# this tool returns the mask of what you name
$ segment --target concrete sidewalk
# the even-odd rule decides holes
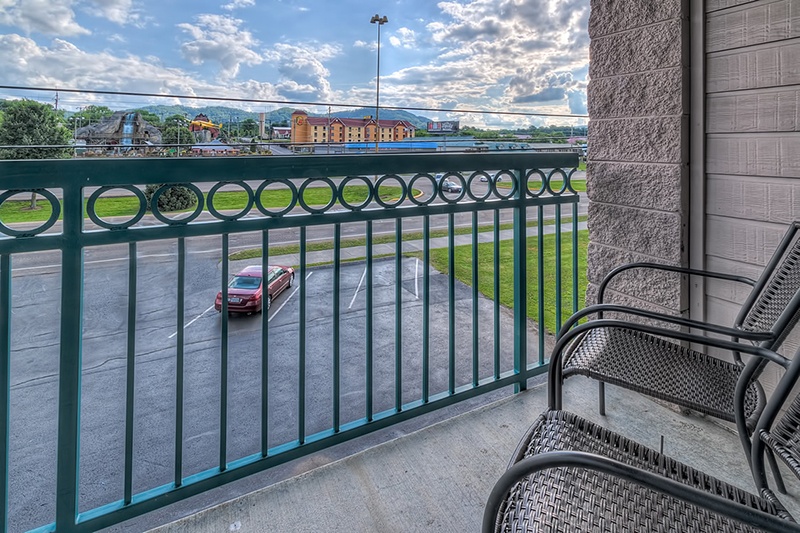
[[[484,505],[493,485],[505,469],[519,440],[527,428],[546,406],[546,386],[540,384],[527,391],[493,403],[409,434],[155,529],[154,533],[195,533],[233,531],[244,533],[321,531],[328,532],[479,532]],[[597,415],[596,383],[576,376],[567,382],[565,404],[566,408],[657,450],[664,435],[664,453],[746,490],[754,491],[753,481],[737,436],[731,429],[698,415],[684,415],[635,393],[608,386],[608,416]],[[789,495],[780,495],[781,500],[796,517],[800,507],[797,497],[800,488],[795,477],[785,471]]]

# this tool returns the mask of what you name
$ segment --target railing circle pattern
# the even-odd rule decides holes
[[[338,187],[338,199],[342,206],[352,211],[359,211],[370,204],[375,196],[375,190],[369,178],[362,176],[346,176],[340,183]],[[347,201],[345,192],[347,184],[357,180],[360,180],[366,184],[368,193],[366,198],[362,203],[353,205]]]
[[[477,202],[492,200],[510,200],[516,198],[520,189],[529,197],[535,198],[544,195],[576,194],[571,181],[576,169],[530,169],[520,179],[513,170],[460,172],[450,171],[436,178],[430,173],[417,173],[410,177],[387,173],[374,180],[366,176],[356,175],[344,177],[337,182],[327,177],[306,178],[298,187],[292,179],[262,179],[254,191],[250,184],[258,180],[239,180],[215,182],[205,195],[195,183],[175,183],[161,185],[153,194],[149,204],[143,192],[144,186],[126,184],[103,186],[92,192],[87,199],[86,214],[97,227],[109,230],[127,229],[141,221],[149,208],[155,218],[169,226],[184,225],[196,220],[206,209],[213,219],[224,221],[237,221],[251,214],[254,207],[263,216],[273,218],[293,213],[302,214],[320,214],[328,212],[337,204],[349,211],[360,211],[370,207],[395,208],[405,205],[427,206],[438,200],[448,204],[454,204],[466,199]],[[38,189],[11,189],[0,193],[0,206],[15,194],[36,192],[53,206],[49,218],[37,227],[22,229],[0,222],[0,234],[12,237],[31,237],[49,230],[60,219],[62,208],[61,201],[51,190]],[[121,222],[104,220],[97,212],[97,208],[104,195],[114,189],[122,189],[137,198],[137,210],[126,220]],[[196,208],[179,218],[171,218],[158,208],[158,199],[172,187],[187,187],[197,198]],[[245,206],[234,213],[224,208],[219,196],[225,186],[238,187],[246,195]],[[317,187],[330,190],[330,197],[325,195],[325,205],[318,205],[304,196],[306,192]],[[355,203],[345,188],[353,186],[354,182],[367,189],[365,195],[358,195],[359,202]],[[400,189],[391,199],[381,198],[380,187],[390,187]],[[269,196],[278,193],[286,200],[279,209],[270,204]],[[457,184],[461,191],[445,191],[444,184],[446,180]],[[485,192],[480,188],[485,182]]]
[[[61,206],[59,201],[51,191],[41,188],[35,188],[31,189],[20,189],[8,190],[0,194],[0,208],[6,200],[19,193],[29,193],[43,196],[51,204],[51,213],[49,217],[45,222],[38,226],[31,228],[22,229],[10,228],[0,221],[0,233],[10,236],[17,237],[31,237],[42,233],[52,227],[59,218],[61,211]]]
[[[320,214],[324,213],[334,206],[340,193],[337,191],[337,187],[330,178],[324,177],[316,177],[314,178],[310,178],[303,182],[300,187],[297,194],[297,200],[303,208],[303,209],[312,214]],[[326,184],[331,190],[331,196],[329,202],[325,205],[321,207],[314,207],[307,204],[304,198],[304,193],[310,185],[315,182],[321,182]]]
[[[258,210],[266,216],[275,217],[279,217],[293,210],[297,204],[298,198],[298,189],[292,181],[267,179],[260,184],[256,190],[255,197],[255,203]],[[272,211],[263,205],[262,194],[266,192],[269,185],[278,184],[288,187],[291,193],[291,199],[285,207],[276,211]]]
[[[413,194],[401,177],[395,174],[389,174],[383,176],[376,181],[375,185],[374,198],[377,203],[383,207],[388,208],[394,208],[402,204],[406,197],[413,195]],[[384,183],[388,183],[391,179],[397,183],[401,190],[399,197],[394,199],[394,202],[385,202],[380,195],[380,188]]]
[[[254,192],[250,185],[243,181],[232,181],[230,182],[220,182],[214,185],[209,192],[206,201],[209,212],[216,218],[223,220],[232,221],[240,219],[249,213],[254,203]],[[216,209],[214,205],[214,198],[219,189],[228,185],[235,185],[241,187],[247,195],[247,202],[244,208],[234,214],[225,214]]]
[[[101,187],[92,193],[88,199],[86,208],[87,214],[94,224],[110,230],[116,230],[125,229],[134,225],[140,221],[146,213],[148,205],[147,200],[142,190],[131,185],[120,185],[118,186],[105,186]],[[139,202],[138,211],[127,221],[115,223],[109,222],[103,219],[97,214],[96,207],[96,202],[101,198],[104,193],[117,189],[121,189],[133,193]]]
[[[150,201],[150,209],[154,216],[160,221],[168,225],[184,225],[193,221],[202,213],[204,205],[204,196],[201,190],[196,185],[189,183],[177,183],[175,184],[165,184],[159,187],[153,194]],[[195,210],[185,217],[181,218],[170,218],[163,214],[158,207],[158,201],[163,194],[173,187],[185,187],[195,194],[197,201]]]

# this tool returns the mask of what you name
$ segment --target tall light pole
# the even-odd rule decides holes
[[[380,151],[378,145],[380,134],[379,112],[380,92],[380,42],[381,26],[389,21],[386,16],[381,16],[377,13],[371,18],[370,22],[377,25],[377,65],[376,88],[376,128],[375,151],[376,152]]]

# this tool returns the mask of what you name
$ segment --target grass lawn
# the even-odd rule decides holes
[[[571,180],[571,184],[573,189],[578,193],[582,192],[586,192],[586,180]],[[551,187],[555,190],[560,190],[563,184],[563,179],[553,179],[551,182]],[[510,189],[512,186],[510,181],[501,181],[496,184],[497,188]]]
[[[544,235],[544,324],[547,331],[556,333],[556,320],[555,235]],[[501,304],[509,308],[513,308],[513,240],[500,241],[500,259],[499,263],[500,289],[499,300]],[[527,316],[538,321],[538,252],[537,237],[532,237],[527,239],[527,280],[528,284],[527,305]],[[562,321],[569,317],[573,311],[572,276],[572,241],[570,233],[562,236],[562,279],[561,283]],[[488,298],[494,299],[494,280],[493,243],[480,243],[478,247],[478,290]],[[577,300],[579,309],[584,306],[587,283],[586,274],[588,230],[578,231],[578,289]],[[455,276],[459,281],[471,286],[472,280],[472,245],[454,247]],[[448,249],[433,249],[431,253],[431,261],[434,267],[444,273],[448,272]]]
[[[53,211],[49,201],[39,197],[36,210],[29,210],[30,200],[13,200],[4,202],[0,207],[0,220],[5,224],[46,221]],[[96,214],[102,218],[122,216],[132,216],[137,213],[139,206],[138,199],[132,195],[121,197],[100,197],[96,203]],[[241,210],[246,206],[247,195],[244,191],[223,191],[214,195],[214,207],[218,210]],[[291,200],[291,191],[287,189],[268,189],[261,194],[263,206],[270,209],[280,209],[288,205]],[[329,187],[306,188],[303,197],[307,205],[325,205],[330,202],[332,192]],[[345,189],[345,201],[352,205],[358,205],[366,200],[369,188],[365,185],[348,185]],[[388,201],[398,197],[401,192],[400,187],[380,186],[381,198]],[[416,189],[411,193],[418,194]]]

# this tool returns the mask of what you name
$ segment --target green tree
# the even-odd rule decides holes
[[[185,145],[194,143],[194,134],[186,126],[175,125],[173,126],[169,126],[162,130],[162,142],[165,144],[176,144]]]
[[[95,123],[113,115],[113,111],[109,108],[105,106],[86,106],[73,115],[81,117],[88,123],[94,122]]]
[[[189,121],[183,114],[174,114],[165,118],[163,122],[163,127],[182,126],[186,126]]]
[[[136,109],[132,111],[135,113],[139,113],[144,121],[151,125],[156,127],[160,127],[161,123],[160,117],[156,114],[146,110],[142,109]]]
[[[29,100],[20,100],[9,103],[5,108],[0,125],[0,158],[7,159],[60,159],[70,157],[73,149],[67,146],[71,141],[72,136],[70,131],[65,127],[59,114],[48,104],[43,104]],[[30,209],[36,209],[36,193],[32,193]]]
[[[257,122],[251,118],[247,118],[240,123],[240,127],[242,136],[249,137],[254,137],[258,135],[259,128]]]

